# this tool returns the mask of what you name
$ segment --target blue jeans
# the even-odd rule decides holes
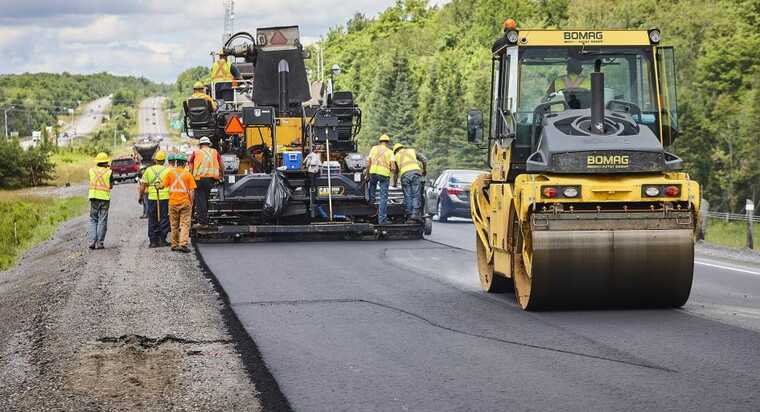
[[[148,236],[150,243],[157,244],[161,241],[165,241],[170,231],[169,212],[168,200],[162,200],[158,201],[154,200],[150,200],[146,202],[147,206],[148,220]],[[160,201],[160,222],[158,218],[157,207]]]
[[[415,171],[408,172],[401,176],[401,182],[404,195],[404,202],[406,213],[408,217],[416,218],[420,216],[421,202],[421,174]]]
[[[105,238],[107,230],[107,223],[110,204],[110,201],[90,199],[90,222],[88,239],[91,244],[97,242],[102,243]]]
[[[389,177],[376,174],[370,174],[369,187],[369,202],[373,204],[376,198],[377,187],[379,184],[380,190],[379,189],[378,209],[378,224],[387,224],[387,209],[389,185]]]

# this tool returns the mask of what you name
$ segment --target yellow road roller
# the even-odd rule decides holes
[[[692,285],[695,235],[700,203],[699,185],[683,171],[683,160],[667,150],[679,133],[673,48],[662,46],[660,30],[520,30],[510,18],[504,24],[504,34],[493,44],[491,106],[487,124],[482,111],[470,110],[467,115],[468,141],[487,146],[490,172],[477,179],[471,187],[471,211],[476,233],[477,264],[482,288],[491,293],[514,292],[519,305],[526,310],[614,307],[681,307],[688,299]]]

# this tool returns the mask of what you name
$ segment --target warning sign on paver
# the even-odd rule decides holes
[[[267,51],[274,50],[281,50],[296,49],[300,44],[300,35],[298,26],[291,26],[289,27],[281,27],[263,28],[257,29],[257,35],[256,37],[258,46],[263,50]]]

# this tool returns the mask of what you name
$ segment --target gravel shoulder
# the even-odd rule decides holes
[[[139,219],[140,209],[134,201],[136,186],[118,185],[114,190],[105,251],[91,251],[86,248],[87,221],[84,216],[65,223],[53,238],[29,251],[12,270],[0,273],[0,410],[262,410],[261,403],[222,316],[223,303],[193,254],[180,255],[166,249],[147,249],[146,221]]]

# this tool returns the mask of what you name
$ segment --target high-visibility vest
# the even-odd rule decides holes
[[[168,168],[161,165],[154,165],[146,169],[143,174],[143,182],[147,185],[146,192],[147,190],[149,200],[167,200],[169,197],[169,192],[168,188],[160,188],[157,193],[155,185],[158,181],[159,184],[170,170]]]
[[[108,201],[111,197],[110,192],[110,179],[112,172],[110,168],[100,167],[94,167],[89,170],[89,190],[88,197],[89,199],[104,200]]]
[[[193,177],[197,180],[204,178],[209,178],[220,179],[220,166],[218,160],[216,149],[206,147],[195,151],[194,153],[193,166]]]
[[[217,60],[212,66],[211,71],[211,82],[226,81],[230,81],[234,80],[231,70],[231,62],[227,61],[222,62],[221,60]]]
[[[184,168],[174,168],[175,174],[174,179],[171,183],[168,189],[170,193],[190,193],[183,179],[184,175],[188,173]]]
[[[370,168],[369,173],[389,177],[391,172],[392,150],[384,145],[374,145],[370,151],[369,157],[372,163]]]
[[[572,74],[559,77],[555,81],[555,91],[577,88],[591,89],[590,81],[589,77],[580,75],[576,75]]]
[[[409,148],[403,148],[398,151],[396,155],[396,160],[398,167],[399,171],[399,175],[403,176],[405,173],[413,171],[420,171],[422,170],[417,159],[417,157],[415,149]]]

